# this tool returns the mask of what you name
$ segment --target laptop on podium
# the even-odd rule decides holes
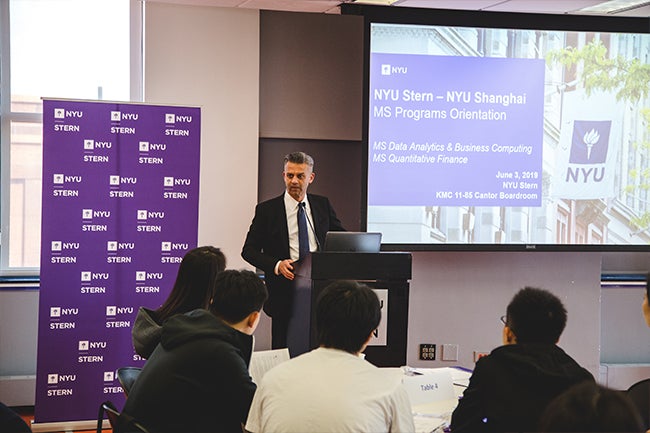
[[[348,252],[371,253],[380,253],[382,233],[378,232],[362,232],[340,231],[330,231],[326,233],[325,242],[323,250],[327,252]]]

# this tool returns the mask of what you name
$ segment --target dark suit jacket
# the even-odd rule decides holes
[[[274,270],[276,263],[290,257],[288,227],[283,194],[277,197],[258,204],[243,247],[241,255],[250,264],[264,271],[269,297],[264,309],[271,317],[275,314],[288,316],[291,308],[291,282],[282,276],[276,276]],[[326,231],[345,231],[328,199],[321,195],[307,194],[312,216],[311,221],[320,247],[324,245]]]

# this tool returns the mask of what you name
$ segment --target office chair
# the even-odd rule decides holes
[[[102,433],[104,414],[105,414],[114,433],[149,433],[149,431],[132,417],[124,413],[120,413],[119,411],[111,401],[106,401],[100,404],[97,423],[96,433]]]
[[[627,394],[636,406],[646,429],[650,429],[650,378],[640,381],[630,386],[627,391]]]
[[[133,384],[137,378],[141,370],[141,367],[122,367],[117,370],[117,376],[118,380],[124,391],[126,397],[128,397],[128,394]]]

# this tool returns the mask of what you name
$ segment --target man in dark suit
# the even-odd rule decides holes
[[[258,204],[242,250],[242,257],[250,264],[264,271],[267,287],[269,291],[269,298],[263,310],[272,318],[272,348],[287,348],[287,330],[292,308],[294,269],[294,263],[301,259],[298,221],[300,204],[304,202],[304,211],[306,218],[306,231],[309,238],[309,251],[315,251],[324,245],[326,231],[345,231],[327,197],[307,193],[308,186],[313,182],[315,175],[313,171],[314,159],[303,152],[293,152],[284,157],[283,176],[286,187],[285,193],[277,197]]]

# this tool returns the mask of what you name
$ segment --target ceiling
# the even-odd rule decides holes
[[[605,2],[601,0],[396,0],[392,7],[404,7],[450,9],[537,13],[564,14],[581,14],[580,9]],[[146,0],[152,2],[157,2],[204,6],[210,6],[253,9],[336,14],[340,13],[339,4],[343,2],[351,3],[356,0],[216,0]],[[614,14],[600,14],[604,15],[650,17],[650,0],[640,6],[618,12]]]

